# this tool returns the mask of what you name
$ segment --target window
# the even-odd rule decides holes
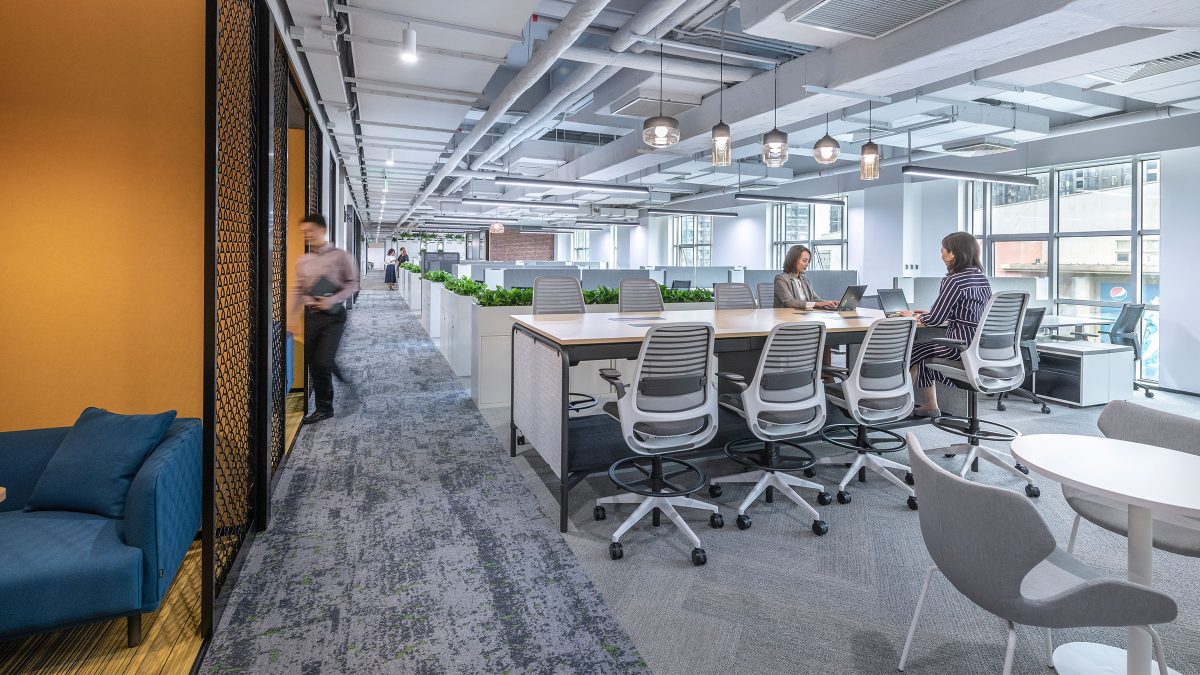
[[[577,230],[572,233],[572,262],[584,262],[588,261],[590,253],[590,232],[585,230]]]
[[[1048,234],[1050,229],[1049,189],[1049,173],[1033,174],[1038,180],[1038,186],[1024,186],[991,184],[991,235]]]
[[[1130,161],[1118,164],[1113,164],[1061,171],[1059,183],[1059,229],[1060,233],[1115,231],[1129,231],[1132,219],[1132,179],[1133,165]]]
[[[706,266],[710,265],[711,256],[712,216],[677,216],[672,218],[671,225],[673,256],[673,264],[679,266]]]
[[[781,269],[788,250],[797,244],[807,246],[813,253],[810,270],[839,270],[845,267],[846,234],[845,223],[845,207],[829,205],[778,204],[769,208],[768,215],[772,234],[771,261],[773,267]]]
[[[991,260],[994,277],[1031,277],[1037,280],[1035,299],[1042,300],[1050,300],[1048,241],[1044,240],[1015,241],[998,241],[992,244]]]
[[[1132,269],[1129,258],[1130,241],[1128,237],[1102,236],[1064,237],[1059,240],[1058,253],[1058,295],[1060,300],[1077,300],[1120,303],[1132,302],[1135,295],[1132,288]]]

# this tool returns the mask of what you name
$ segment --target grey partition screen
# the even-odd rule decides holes
[[[594,290],[601,285],[610,288],[617,288],[622,278],[650,278],[650,272],[646,270],[616,270],[594,269],[582,269],[582,286],[584,290]]]
[[[505,269],[503,275],[504,281],[502,285],[506,288],[532,288],[534,279],[541,276],[565,276],[580,279],[580,269],[572,267],[547,267],[538,268],[528,267],[518,267]]]
[[[440,270],[449,273],[453,273],[455,265],[459,263],[459,254],[456,252],[434,252],[426,251],[421,257],[421,268],[423,273],[433,270]]]

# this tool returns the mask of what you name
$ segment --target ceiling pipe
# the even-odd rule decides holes
[[[627,68],[649,72],[658,73],[661,69],[664,74],[720,82],[743,82],[764,71],[759,69],[737,66],[724,66],[723,75],[717,63],[713,62],[689,60],[677,57],[665,57],[661,59],[656,55],[628,53],[616,53],[601,49],[585,47],[572,47],[564,51],[563,58],[574,61]]]
[[[498,94],[486,113],[458,145],[446,162],[435,174],[426,189],[417,197],[399,220],[402,222],[412,216],[418,206],[424,202],[491,128],[511,107],[521,95],[534,86],[576,40],[607,5],[610,0],[579,0],[566,15],[560,24],[517,74]]]

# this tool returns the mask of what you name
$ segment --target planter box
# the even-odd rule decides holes
[[[410,272],[410,281],[408,303],[411,310],[420,318],[423,310],[423,294],[424,282],[420,278],[418,274]]]
[[[441,298],[444,288],[443,284],[422,279],[420,284],[421,288],[421,300],[422,304],[421,321],[423,327],[431,339],[435,341],[441,336]]]
[[[440,347],[456,376],[462,377],[471,375],[472,323],[477,302],[474,297],[458,295],[444,290],[442,309],[442,325]]]
[[[530,313],[531,307],[482,307],[472,303],[470,355],[471,395],[477,406],[481,408],[506,406],[510,404],[511,382],[511,334],[513,322],[510,315]],[[632,376],[633,361],[621,359],[586,362],[571,367],[570,392],[603,395],[611,393],[611,386],[598,375],[599,368],[617,368],[627,378]],[[666,305],[666,311],[713,309],[713,302],[698,303],[674,303]],[[586,305],[586,312],[616,312],[618,307],[614,304]]]
[[[403,269],[398,269],[398,291],[403,299],[408,303],[410,297],[412,277],[412,273]]]

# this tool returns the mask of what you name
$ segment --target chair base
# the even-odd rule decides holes
[[[677,508],[695,508],[711,512],[710,527],[721,528],[724,524],[717,506],[685,496],[653,496],[631,493],[624,493],[613,496],[597,498],[594,516],[598,521],[605,518],[604,504],[638,504],[637,508],[618,528],[611,537],[610,554],[613,559],[618,559],[624,555],[619,539],[648,514],[654,513],[654,525],[658,525],[659,513],[665,514],[694,547],[691,555],[692,563],[698,566],[706,563],[706,556],[700,540],[678,512]]]
[[[999,411],[1006,411],[1006,406],[1004,402],[1006,398],[1015,396],[1040,405],[1040,411],[1044,414],[1048,414],[1052,411],[1047,403],[1035,394],[1027,390],[1018,388],[1007,392],[1003,392],[997,395],[997,404],[996,409]]]
[[[1026,482],[1026,494],[1031,497],[1040,497],[1040,489],[1034,484],[1033,480],[1013,458],[1010,454],[986,446],[967,444],[956,444],[946,447],[927,451],[931,454],[941,453],[947,456],[965,455],[965,459],[958,472],[959,477],[965,478],[969,470],[977,470],[977,460],[982,459],[995,465]]]
[[[851,501],[850,495],[846,490],[847,485],[863,470],[865,478],[865,470],[869,470],[879,475],[905,492],[908,496],[907,503],[910,509],[917,510],[917,502],[914,490],[903,480],[890,471],[895,470],[904,470],[907,479],[911,477],[910,467],[886,458],[874,455],[863,448],[855,453],[817,459],[817,464],[845,464],[849,463],[849,467],[839,483],[837,497],[839,503],[845,504]]]
[[[750,492],[738,506],[738,529],[748,529],[750,521],[745,516],[748,509],[765,490],[773,489],[787,497],[806,511],[813,519],[812,530],[820,536],[828,532],[828,527],[820,517],[819,512],[801,498],[794,488],[814,489],[818,491],[817,503],[824,505],[829,503],[833,500],[820,484],[784,473],[762,469],[758,469],[741,473],[712,479],[709,485],[749,483],[754,484]]]

